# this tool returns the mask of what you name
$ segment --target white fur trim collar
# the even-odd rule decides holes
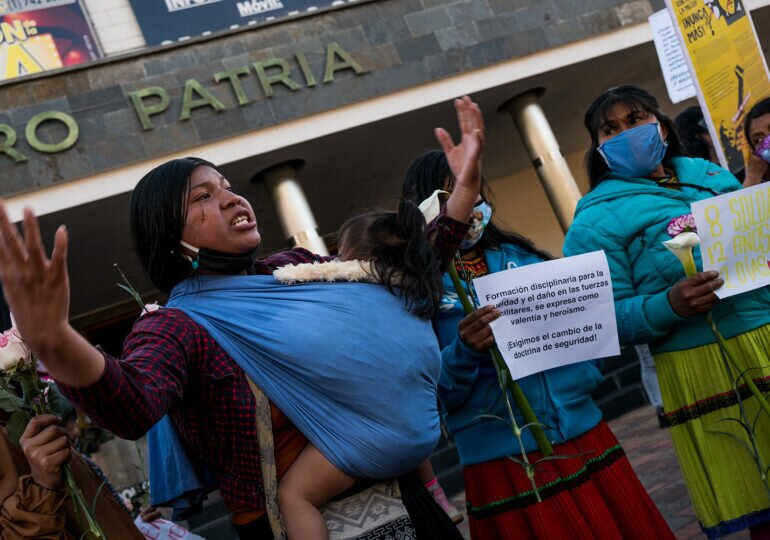
[[[372,263],[367,261],[353,260],[347,261],[333,260],[328,262],[305,263],[280,267],[273,272],[273,276],[277,281],[287,284],[310,282],[329,282],[340,281],[378,283],[372,267]]]

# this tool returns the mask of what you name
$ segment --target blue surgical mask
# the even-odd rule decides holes
[[[485,201],[482,201],[474,207],[471,219],[471,226],[466,236],[462,241],[459,247],[464,250],[472,249],[480,239],[491,218],[492,210],[491,206]]]
[[[659,122],[639,126],[629,129],[606,141],[599,146],[597,150],[607,164],[612,173],[624,177],[646,178],[659,167],[664,157],[668,147],[660,131]]]

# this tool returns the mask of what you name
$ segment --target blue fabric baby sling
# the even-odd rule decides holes
[[[436,386],[440,369],[440,352],[430,321],[416,318],[405,309],[403,300],[380,285],[361,283],[310,283],[289,286],[278,283],[272,276],[198,276],[176,285],[166,306],[181,309],[206,330],[269,398],[333,465],[350,476],[362,478],[388,478],[412,470],[430,454],[439,438]],[[180,453],[171,421],[161,422],[150,432],[150,481],[155,502],[167,501],[179,494],[179,468],[157,467],[173,453]]]

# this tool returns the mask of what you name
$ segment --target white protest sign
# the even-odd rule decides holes
[[[693,203],[691,207],[700,240],[700,247],[704,270],[717,270],[725,283],[716,293],[719,298],[724,298],[770,285],[770,184],[764,183],[759,185]]]
[[[685,55],[680,44],[672,19],[667,9],[664,9],[655,13],[648,18],[653,33],[654,43],[668,93],[673,104],[696,96],[696,90],[691,77]]]
[[[609,267],[603,251],[585,254],[511,269],[475,279],[474,284],[481,305],[494,305],[504,314],[491,325],[497,344],[509,368],[513,379],[518,379],[547,369],[591,359],[620,354]]]

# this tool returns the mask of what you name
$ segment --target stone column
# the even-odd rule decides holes
[[[298,180],[298,171],[304,162],[298,161],[290,161],[275,165],[259,173],[255,178],[260,181],[264,182],[269,192],[277,212],[281,227],[287,240],[294,246],[302,247],[314,253],[321,255],[328,255],[329,253],[325,243],[318,233],[317,226],[314,216],[303,190]]]
[[[533,162],[535,168],[562,229],[565,233],[573,221],[575,208],[581,196],[578,186],[560,150],[557,140],[539,103],[539,98],[543,93],[543,89],[536,89],[518,95],[503,104],[501,108],[509,111]]]

